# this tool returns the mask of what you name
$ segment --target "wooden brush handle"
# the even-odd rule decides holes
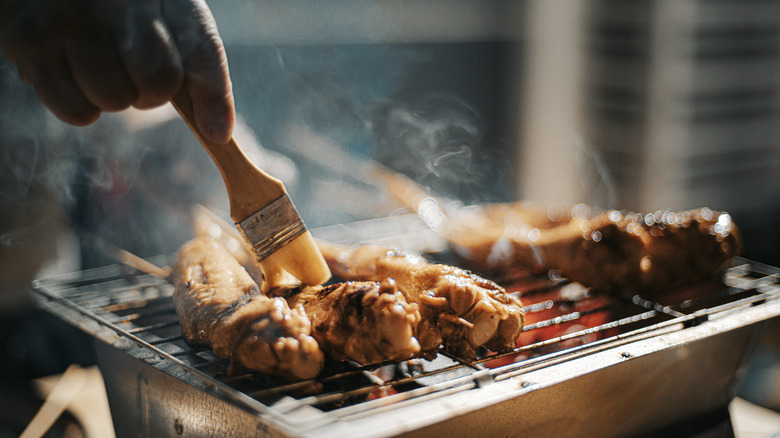
[[[310,232],[306,230],[288,198],[279,199],[287,193],[282,183],[256,167],[246,156],[232,137],[227,144],[217,144],[206,140],[197,127],[193,113],[192,98],[183,88],[172,102],[174,106],[215,162],[220,171],[228,192],[232,218],[252,246],[256,256],[258,256],[258,243],[265,244],[268,238],[276,244],[278,236],[272,230],[269,236],[255,235],[250,239],[241,223],[246,219],[254,215],[250,222],[259,216],[255,214],[278,199],[289,202],[289,207],[284,209],[286,213],[294,212],[295,218],[302,229],[297,233],[289,235],[289,239],[282,239],[282,246],[270,248],[271,254],[264,255],[266,263],[281,267],[305,284],[310,285],[321,284],[327,281],[331,275],[329,269],[317,247]],[[282,217],[281,226],[294,221],[288,217]],[[280,225],[270,219],[271,225]]]
[[[214,143],[207,140],[201,133],[195,121],[191,97],[184,87],[172,101],[173,105],[209,154],[219,169],[228,192],[232,218],[237,224],[286,193],[282,182],[264,172],[252,163],[240,148],[233,136],[227,144]]]

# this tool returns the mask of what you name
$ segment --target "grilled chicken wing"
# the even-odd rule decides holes
[[[315,286],[294,290],[288,300],[291,306],[302,305],[312,321],[313,335],[323,350],[331,357],[337,360],[349,359],[363,365],[388,361],[404,360],[420,355],[420,345],[414,335],[421,318],[417,304],[409,304],[391,279],[381,282],[348,282],[324,286]]]
[[[584,205],[544,205],[526,201],[461,207],[450,205],[443,208],[437,200],[406,176],[377,167],[375,173],[394,197],[420,216],[429,226],[445,238],[463,266],[494,276],[510,276],[555,270],[565,277],[596,289],[632,294],[638,290],[653,295],[677,286],[702,280],[717,272],[741,252],[741,235],[727,213],[704,208],[681,212],[665,210],[642,214],[610,210],[604,211]]]
[[[320,372],[324,364],[324,356],[315,340],[311,335],[311,323],[302,306],[298,305],[291,308],[283,298],[270,298],[261,294],[258,286],[228,251],[213,238],[199,237],[187,243],[181,248],[174,271],[174,301],[184,335],[190,341],[210,345],[218,356],[241,364],[247,368],[293,380],[313,378]]]
[[[225,247],[210,237],[198,237],[181,248],[175,272],[176,285],[174,298],[182,329],[188,340],[212,346],[217,355],[240,363],[248,368],[294,380],[310,378],[317,375],[323,366],[322,350],[335,360],[352,360],[363,365],[408,359],[420,355],[420,346],[415,336],[421,317],[416,304],[409,304],[391,280],[383,282],[349,282],[327,286],[281,286],[270,289],[268,297],[262,294],[258,285]]]
[[[345,279],[364,281],[378,281],[393,279],[408,301],[419,305],[422,318],[417,330],[417,337],[425,356],[435,352],[441,342],[450,351],[458,355],[473,357],[477,348],[484,346],[495,351],[513,348],[522,328],[524,314],[519,300],[508,294],[497,284],[456,267],[429,263],[417,253],[399,251],[379,246],[361,246],[347,248],[319,242],[320,248],[334,273]]]
[[[593,212],[586,206],[546,208],[526,203],[488,205],[464,211],[451,218],[446,237],[454,251],[472,269],[494,273],[520,266],[535,270],[554,269],[566,277],[595,289],[654,292],[704,279],[739,254],[741,247],[739,232],[728,214],[704,208],[683,212],[660,211],[652,214],[626,213],[614,210]]]

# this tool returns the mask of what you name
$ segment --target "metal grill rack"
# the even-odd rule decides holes
[[[125,266],[112,266],[35,282],[44,307],[98,338],[113,351],[121,351],[146,365],[260,419],[264,432],[273,431],[286,435],[306,435],[329,424],[337,431],[345,425],[438,400],[442,401],[459,393],[477,392],[496,383],[512,381],[512,391],[526,392],[545,386],[527,375],[665,335],[682,332],[756,307],[772,305],[758,320],[780,315],[778,269],[741,259],[720,280],[665,295],[668,299],[655,301],[636,296],[626,299],[592,294],[577,285],[560,279],[528,278],[505,285],[509,291],[520,294],[527,311],[527,323],[515,349],[501,354],[484,352],[476,359],[465,359],[444,351],[431,361],[419,359],[404,362],[363,367],[348,363],[331,362],[316,380],[293,383],[232,367],[228,361],[216,357],[209,347],[189,344],[183,339],[172,299],[173,287],[165,280],[133,271]],[[630,359],[635,354],[623,352],[620,360]],[[306,423],[294,425],[302,416],[309,419]],[[169,260],[156,260],[159,266]],[[412,430],[426,425],[418,423]],[[389,433],[372,431],[378,435]]]

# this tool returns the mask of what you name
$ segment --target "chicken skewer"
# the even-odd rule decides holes
[[[483,345],[497,351],[512,348],[522,326],[523,313],[519,300],[508,295],[496,284],[454,267],[430,264],[410,253],[394,259],[394,270],[386,263],[383,271],[374,276],[349,277],[343,264],[331,263],[331,267],[340,268],[344,279],[359,280],[327,286],[294,286],[283,282],[269,286],[256,273],[261,270],[252,257],[246,257],[246,247],[235,244],[235,236],[224,236],[226,244],[232,246],[231,254],[243,263],[247,271],[256,272],[255,279],[260,281],[260,289],[269,295],[285,297],[292,308],[302,305],[312,322],[312,335],[327,354],[337,360],[349,359],[362,364],[401,360],[422,355],[428,358],[435,356],[442,342],[456,354],[473,357],[476,349]],[[196,216],[197,230],[205,233],[210,224],[219,226],[213,215],[204,215],[201,210]],[[337,259],[344,248],[321,244],[321,250]],[[370,263],[381,255],[366,253],[355,257],[352,262]],[[418,272],[413,280],[410,272]]]
[[[399,201],[418,213],[425,222],[447,240],[454,254],[460,258],[465,266],[492,275],[504,275],[523,268],[523,273],[556,270],[569,279],[600,290],[634,293],[638,290],[657,294],[672,287],[705,279],[728,263],[741,252],[741,236],[729,214],[704,208],[681,212],[663,210],[645,214],[591,208],[582,204],[574,206],[544,205],[527,202],[492,204],[446,210],[419,186],[405,176],[377,167],[376,174]]]
[[[416,333],[424,356],[434,355],[441,341],[447,350],[463,357],[474,357],[478,348],[484,346],[494,351],[501,351],[513,348],[522,328],[524,315],[520,301],[493,282],[456,267],[429,263],[419,254],[399,251],[380,246],[358,246],[350,248],[319,242],[319,247],[333,272],[342,278],[359,281],[394,280],[409,302],[419,304],[422,319]]]
[[[533,270],[556,269],[564,276],[593,288],[606,291],[659,293],[674,287],[706,279],[739,254],[741,247],[739,232],[728,214],[704,208],[682,212],[661,211],[650,214],[636,214],[617,211],[594,211],[586,206],[546,208],[528,203],[487,205],[463,214],[456,220],[451,220],[448,239],[452,248],[469,266],[482,272],[495,272],[515,266],[524,266]]]

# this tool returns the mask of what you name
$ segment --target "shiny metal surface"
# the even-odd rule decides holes
[[[44,307],[94,335],[118,436],[424,436],[454,434],[521,434],[575,436],[619,436],[646,432],[729,404],[762,323],[780,314],[780,288],[777,269],[741,259],[724,277],[725,285],[692,298],[684,297],[674,303],[655,303],[636,296],[631,302],[613,302],[584,307],[587,297],[581,302],[547,300],[543,294],[566,286],[561,281],[527,293],[524,301],[538,320],[521,336],[548,333],[549,337],[523,344],[508,354],[468,360],[443,352],[434,360],[368,367],[331,363],[317,380],[292,383],[234,369],[204,347],[184,343],[171,300],[171,286],[159,279],[113,267],[36,283]],[[602,312],[609,316],[585,327],[566,326]],[[553,327],[570,328],[555,332],[542,332]],[[550,307],[562,312],[549,316]]]
[[[274,201],[248,217],[236,224],[239,230],[246,240],[253,243],[253,249],[259,261],[263,260],[302,234],[306,232],[306,228],[289,196],[285,193]]]

